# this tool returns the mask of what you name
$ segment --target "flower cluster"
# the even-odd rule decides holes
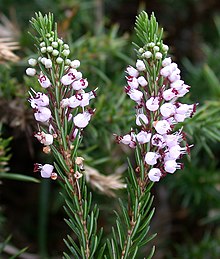
[[[183,168],[183,164],[177,161],[185,154],[190,152],[190,146],[187,144],[185,134],[182,129],[175,130],[177,124],[192,116],[196,109],[196,103],[191,105],[180,103],[178,100],[179,97],[183,97],[189,91],[190,87],[184,83],[180,76],[180,70],[176,63],[172,62],[171,57],[162,59],[162,55],[159,51],[159,47],[152,43],[150,46],[154,51],[157,46],[156,52],[150,51],[139,50],[140,56],[136,63],[136,67],[128,66],[126,72],[127,85],[124,90],[128,95],[136,104],[136,120],[137,130],[132,130],[126,135],[116,137],[117,142],[127,145],[131,148],[135,148],[140,145],[142,156],[148,177],[152,181],[158,181],[168,173],[173,173],[178,169]],[[158,73],[153,82],[150,68],[155,60],[159,66]],[[169,49],[164,47],[165,51]]]
[[[42,92],[35,92],[32,88],[29,94],[30,96],[29,101],[34,112],[34,117],[37,122],[42,124],[38,125],[39,131],[34,134],[38,141],[43,144],[45,153],[49,153],[50,149],[50,145],[54,145],[54,138],[58,142],[61,135],[61,128],[64,128],[64,123],[68,122],[67,132],[65,138],[70,151],[72,143],[76,136],[81,137],[80,133],[88,124],[94,112],[89,106],[90,100],[96,97],[95,91],[85,92],[85,90],[88,86],[88,81],[84,78],[82,74],[78,69],[81,61],[68,59],[70,52],[68,44],[64,44],[63,40],[56,37],[54,33],[55,32],[47,33],[45,40],[39,43],[39,51],[40,55],[37,59],[31,58],[28,61],[30,67],[26,69],[26,74],[33,77],[37,75],[39,84],[42,88]],[[40,171],[42,177],[50,177],[53,170],[51,166],[47,165],[35,167],[35,171]]]

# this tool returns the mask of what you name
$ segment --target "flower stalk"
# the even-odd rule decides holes
[[[195,113],[196,108],[196,104],[189,105],[180,103],[178,99],[189,92],[190,87],[184,83],[180,76],[180,70],[176,63],[172,62],[171,58],[167,56],[169,48],[162,40],[163,30],[160,31],[154,13],[149,19],[147,13],[143,12],[137,17],[135,30],[143,46],[135,44],[137,56],[135,67],[129,65],[126,70],[126,78],[127,84],[124,89],[127,94],[135,104],[135,117],[136,129],[131,129],[131,131],[123,136],[116,136],[116,141],[125,145],[135,150],[136,169],[133,169],[129,162],[129,173],[127,181],[128,200],[127,207],[121,202],[121,206],[124,216],[124,238],[121,234],[123,227],[119,227],[118,236],[113,237],[115,244],[121,243],[120,258],[135,258],[140,247],[148,242],[155,237],[155,234],[148,236],[149,225],[155,210],[151,208],[153,198],[150,193],[153,184],[168,174],[172,174],[178,169],[182,169],[184,164],[177,161],[185,154],[190,153],[190,147],[186,141],[186,135],[183,131],[182,127],[178,125]],[[153,247],[148,257],[151,258],[154,253],[155,247]]]
[[[92,196],[86,192],[83,158],[78,157],[78,149],[82,140],[82,132],[89,123],[94,111],[89,105],[91,99],[95,98],[95,91],[87,92],[85,91],[88,86],[88,80],[83,78],[82,74],[79,70],[80,60],[71,60],[68,58],[70,53],[69,46],[62,39],[58,38],[56,26],[53,22],[53,15],[49,14],[44,16],[40,13],[36,13],[36,18],[32,18],[31,23],[38,35],[34,37],[38,51],[38,59],[30,58],[28,61],[30,67],[26,69],[26,75],[33,77],[38,77],[38,81],[42,89],[42,92],[37,92],[31,88],[29,101],[33,109],[35,120],[37,121],[38,131],[34,135],[40,143],[44,145],[43,152],[47,154],[52,154],[55,160],[53,164],[43,164],[35,163],[34,172],[39,172],[43,178],[62,179],[61,183],[66,193],[62,193],[65,200],[66,206],[64,207],[69,219],[65,219],[66,222],[75,233],[78,239],[79,247],[69,235],[68,240],[64,240],[74,258],[91,258],[96,252],[102,233],[97,234],[97,225],[98,211],[97,206],[91,207]],[[64,253],[64,258],[69,258],[68,254]]]

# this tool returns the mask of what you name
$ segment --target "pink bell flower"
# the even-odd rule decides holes
[[[45,107],[38,107],[37,109],[36,107],[36,112],[34,114],[35,119],[40,122],[47,122],[51,117],[51,110],[50,112],[49,108]]]
[[[148,173],[148,177],[150,180],[150,181],[154,182],[158,182],[160,179],[162,175],[161,170],[158,168],[152,168]]]
[[[48,76],[46,76],[41,72],[40,76],[39,77],[38,81],[43,88],[47,88],[51,86],[51,82],[50,81],[47,77]]]

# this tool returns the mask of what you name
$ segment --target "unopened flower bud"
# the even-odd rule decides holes
[[[156,53],[157,52],[161,49],[157,46],[154,46],[153,49]]]
[[[57,63],[59,64],[63,63],[64,60],[62,59],[64,58],[58,57],[56,60]]]
[[[171,64],[172,61],[170,57],[166,58],[162,61],[162,66],[165,67]]]
[[[67,57],[68,55],[69,57],[70,51],[68,49],[64,49],[62,52],[63,55]]]
[[[155,53],[155,58],[159,60],[160,59],[162,59],[162,53],[158,52]]]
[[[166,52],[169,50],[169,47],[165,44],[162,45],[162,49],[165,53]]]
[[[157,153],[153,152],[147,152],[145,156],[145,162],[149,165],[153,165],[157,164],[157,159],[160,157]]]
[[[147,85],[148,83],[144,77],[143,76],[139,76],[141,77],[137,77],[139,78],[137,79],[139,84],[143,87]]]
[[[148,47],[149,47],[153,48],[155,45],[155,43],[154,42],[150,42],[149,44],[148,42]]]
[[[34,76],[36,73],[36,69],[32,68],[27,68],[26,70],[26,74],[29,76]]]
[[[53,57],[54,56],[58,56],[59,55],[59,51],[54,49],[52,52]]]
[[[36,66],[37,62],[37,60],[32,58],[31,57],[28,61],[28,64],[32,66]]]
[[[41,42],[40,45],[40,47],[45,47],[46,45],[46,43],[45,42]]]
[[[142,71],[144,71],[146,68],[144,62],[141,60],[137,60],[136,65],[137,70]]]
[[[53,48],[57,48],[58,46],[58,42],[52,42],[52,44],[51,44]]]
[[[59,39],[57,41],[59,45],[63,45],[63,40]]]
[[[41,53],[46,53],[47,49],[46,47],[43,47],[40,49]]]
[[[66,59],[65,61],[65,65],[70,65],[71,64],[71,60],[70,59]]]
[[[45,68],[52,68],[52,61],[49,59],[47,59],[44,64],[45,66]]]
[[[53,47],[52,46],[48,46],[47,48],[47,52],[51,53],[53,51]]]
[[[150,51],[147,51],[142,54],[143,57],[148,59],[151,58],[152,54]]]
[[[64,49],[69,49],[69,45],[67,44],[65,44],[63,45]]]
[[[71,60],[70,66],[73,68],[77,69],[80,65],[80,61],[78,60],[73,60],[72,62]]]

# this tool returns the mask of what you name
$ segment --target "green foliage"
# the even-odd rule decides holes
[[[150,17],[151,18],[148,18],[148,14],[145,12],[143,10],[137,18],[135,25],[135,30],[138,37],[144,45],[144,46],[148,46],[148,43],[152,43],[153,41],[156,45],[159,41],[160,44],[162,44],[162,41],[163,29],[159,30],[158,23],[153,13]]]
[[[176,253],[178,258],[186,259],[197,258],[205,259],[206,258],[211,258],[216,259],[219,257],[220,251],[220,242],[219,237],[215,238],[212,237],[210,233],[206,233],[203,238],[200,242],[195,244],[194,240],[189,240],[188,244],[183,246],[184,245],[177,245],[176,248]]]
[[[137,175],[129,162],[128,176],[127,181],[127,189],[128,199],[127,203],[126,203],[120,199],[119,200],[121,211],[121,215],[115,212],[116,216],[116,227],[112,227],[112,233],[113,237],[111,239],[107,240],[107,244],[109,253],[109,258],[124,258],[138,258],[136,257],[139,253],[139,249],[144,246],[154,238],[157,234],[149,234],[150,224],[152,218],[155,210],[151,208],[153,200],[153,197],[150,192],[153,185],[153,183],[146,183],[146,179],[141,180],[137,178]],[[155,247],[153,246],[147,258],[152,258],[154,254]],[[143,163],[140,159],[140,165],[143,169]],[[136,149],[136,153],[140,152],[140,150]]]

